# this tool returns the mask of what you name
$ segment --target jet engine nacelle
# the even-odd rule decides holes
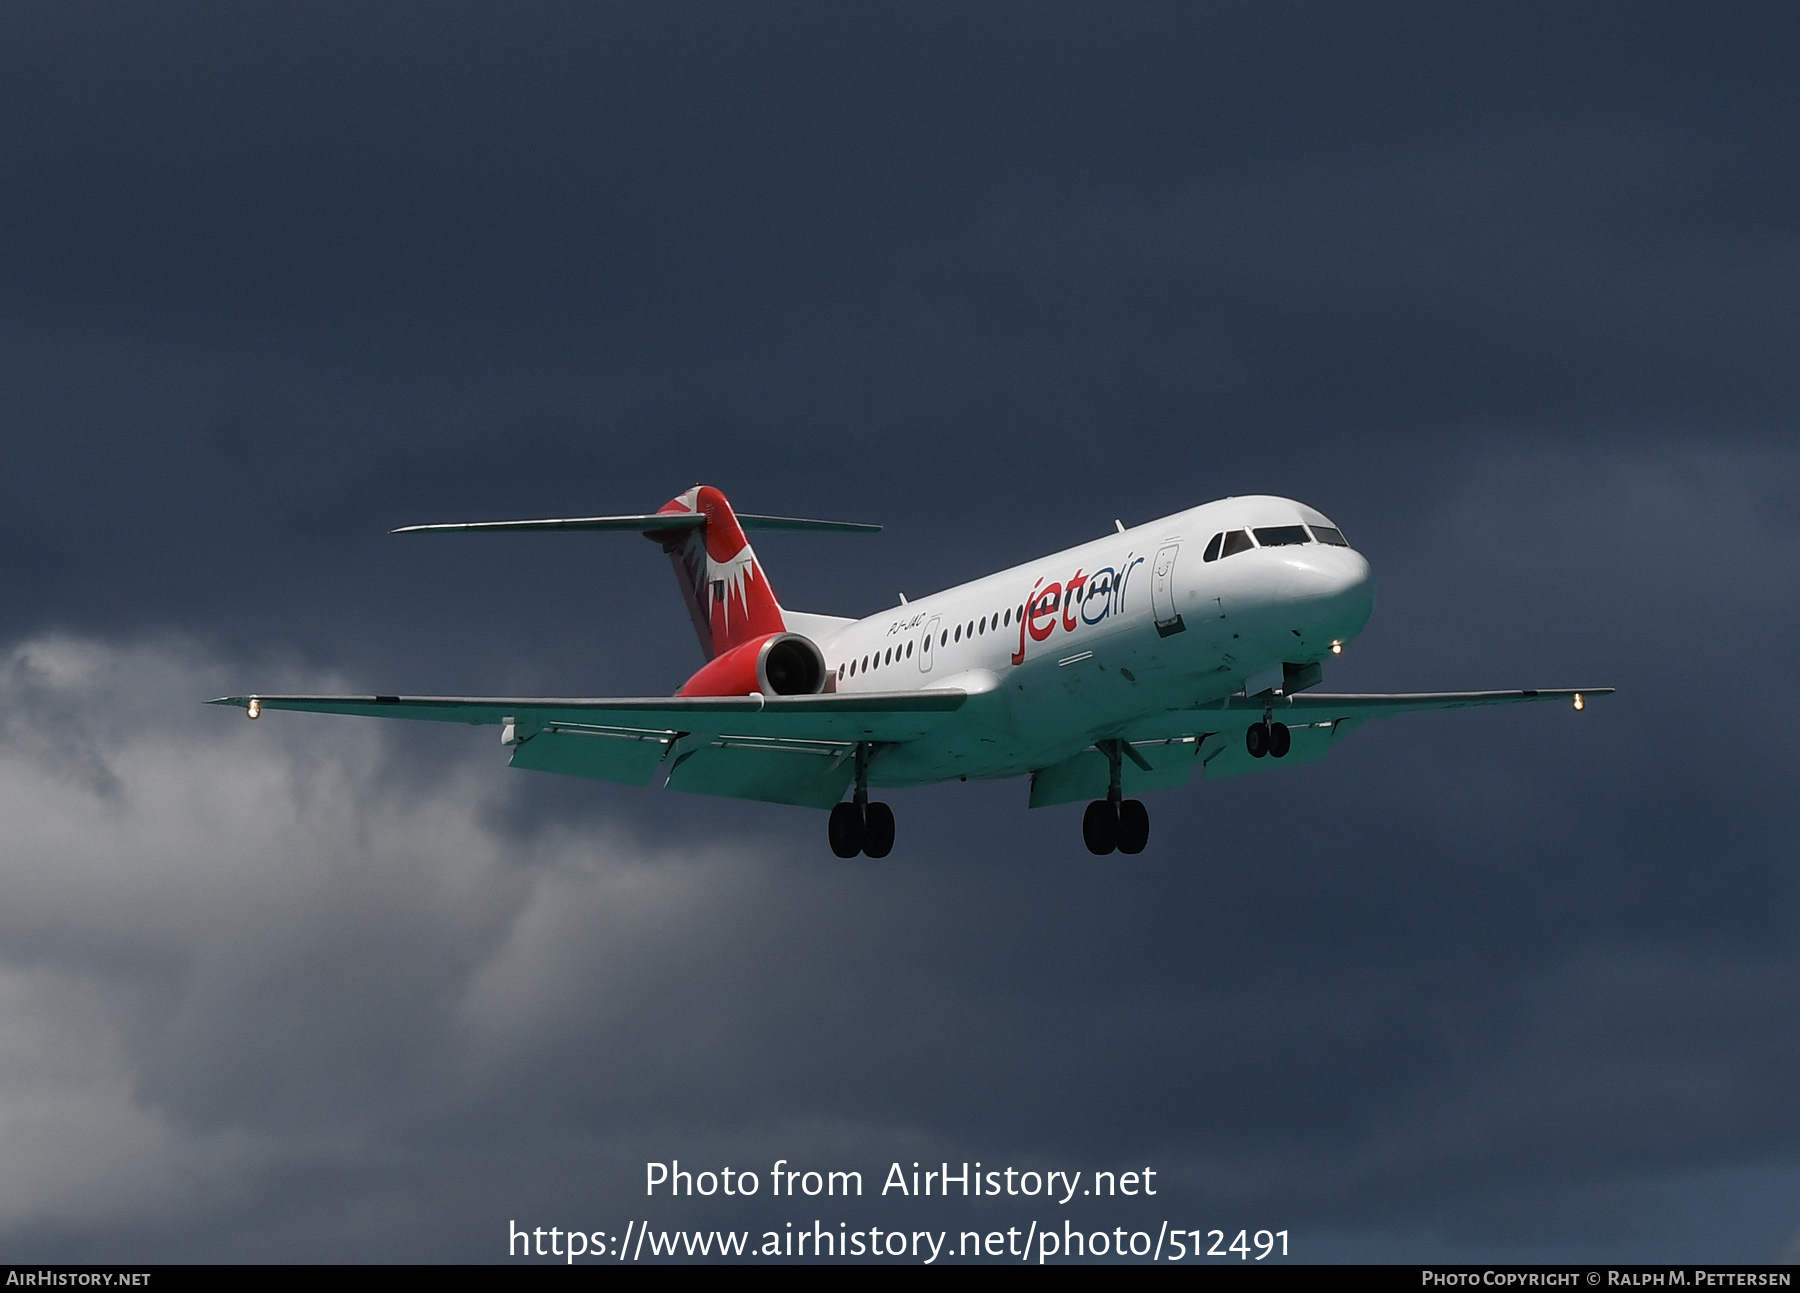
[[[799,634],[779,632],[748,641],[714,658],[695,673],[676,694],[680,696],[744,696],[756,691],[768,695],[812,695],[824,691],[828,671],[822,653],[813,641]]]

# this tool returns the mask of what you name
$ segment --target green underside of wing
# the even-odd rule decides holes
[[[1110,775],[1108,756],[1092,747],[1060,763],[1032,771],[1028,806],[1035,808],[1106,797]],[[1133,749],[1150,767],[1147,771],[1131,758],[1121,762],[1121,785],[1123,794],[1128,797],[1145,791],[1183,785],[1190,779],[1201,742],[1193,739],[1133,743]]]

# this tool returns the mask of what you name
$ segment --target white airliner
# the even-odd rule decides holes
[[[1031,808],[1089,799],[1082,827],[1092,853],[1140,853],[1149,838],[1148,812],[1132,793],[1320,757],[1361,722],[1415,711],[1550,700],[1582,706],[1612,688],[1343,695],[1313,693],[1325,663],[1361,632],[1374,607],[1370,565],[1324,515],[1294,500],[1265,496],[1226,498],[1114,534],[861,619],[791,612],[780,605],[744,533],[754,529],[874,531],[878,526],[735,513],[720,490],[696,485],[654,514],[404,527],[403,532],[617,530],[643,532],[670,555],[708,662],[670,698],[482,698],[379,696],[239,696],[212,702],[243,707],[252,719],[270,708],[499,726],[514,767],[645,785],[661,773],[673,789],[830,809],[828,839],[838,857],[884,857],[894,844],[894,815],[868,788],[1029,775]]]

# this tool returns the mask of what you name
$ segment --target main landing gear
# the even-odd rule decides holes
[[[872,858],[883,858],[892,850],[895,834],[895,818],[889,806],[882,802],[841,802],[832,809],[828,825],[828,837],[833,853],[840,858],[851,858],[862,852]]]
[[[1286,756],[1291,748],[1291,733],[1284,723],[1270,721],[1266,719],[1247,728],[1245,741],[1247,752],[1254,758],[1272,757],[1280,759]]]
[[[1138,854],[1146,847],[1149,833],[1148,811],[1140,800],[1123,800],[1115,804],[1111,799],[1091,801],[1084,814],[1082,830],[1084,842],[1091,853],[1104,856],[1115,851],[1127,854]]]
[[[850,858],[862,853],[871,858],[883,858],[891,851],[895,836],[895,820],[891,808],[883,802],[869,802],[867,785],[868,742],[857,744],[853,801],[839,803],[832,809],[828,824],[828,839],[833,853],[840,858]]]
[[[1147,810],[1140,800],[1122,800],[1121,763],[1122,741],[1105,741],[1098,746],[1109,760],[1109,786],[1107,798],[1089,803],[1083,818],[1083,839],[1090,852],[1096,855],[1105,855],[1116,851],[1132,855],[1142,852],[1148,842],[1149,820]]]

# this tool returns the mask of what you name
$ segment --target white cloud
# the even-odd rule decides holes
[[[667,857],[616,830],[505,839],[484,823],[509,784],[497,750],[424,789],[384,777],[387,735],[372,723],[276,714],[250,725],[235,711],[201,706],[228,671],[187,643],[124,646],[56,637],[16,645],[0,669],[0,1228],[145,1222],[215,1206],[272,1166],[374,1150],[387,1125],[441,1103],[580,1016],[586,1027],[641,995],[643,975],[632,970],[666,942],[687,946],[738,892],[755,858]]]

